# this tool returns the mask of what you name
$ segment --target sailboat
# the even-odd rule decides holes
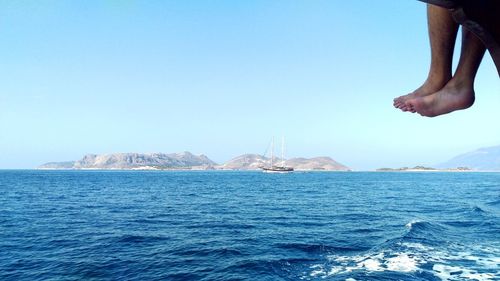
[[[284,138],[282,138],[281,155],[281,160],[279,163],[275,164],[274,149],[274,138],[272,139],[271,148],[271,157],[270,166],[263,166],[260,168],[264,171],[262,172],[271,173],[286,173],[293,172],[294,168],[285,165],[284,152]]]

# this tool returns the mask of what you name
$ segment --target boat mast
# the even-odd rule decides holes
[[[273,167],[274,157],[274,137],[272,138],[271,149],[271,168]]]
[[[282,138],[281,156],[281,166],[283,167],[285,166],[284,151],[284,135]]]

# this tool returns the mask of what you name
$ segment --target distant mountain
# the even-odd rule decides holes
[[[457,156],[442,164],[436,165],[437,168],[444,168],[467,167],[474,170],[496,171],[500,169],[500,146],[495,146],[493,147],[483,148]]]
[[[82,159],[74,162],[51,162],[40,166],[39,169],[193,169],[211,169],[217,164],[204,155],[196,156],[189,152],[167,154],[159,153],[145,154],[133,153],[123,153],[96,155],[92,154],[85,155]]]
[[[294,158],[286,160],[286,165],[292,167],[296,170],[312,170],[335,171],[349,171],[351,169],[337,162],[329,157],[317,157],[308,159],[306,158]],[[257,170],[261,167],[266,165],[270,165],[270,158],[265,157],[261,155],[253,154],[245,154],[234,158],[227,162],[222,165],[216,167],[217,169],[230,170]]]

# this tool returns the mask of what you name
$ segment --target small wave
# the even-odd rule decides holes
[[[189,256],[194,257],[194,256],[198,257],[202,256],[206,257],[207,256],[219,257],[221,256],[225,257],[232,256],[240,256],[245,255],[240,250],[228,248],[211,248],[207,249],[202,249],[178,251],[172,253],[181,256]]]
[[[366,250],[366,248],[352,247],[342,247],[320,244],[316,244],[294,243],[278,243],[280,244],[275,244],[275,246],[282,249],[293,250],[298,250],[307,253],[319,253],[330,254],[336,252],[350,252],[355,251]]]
[[[252,259],[248,260],[244,260],[236,262],[222,269],[221,272],[227,273],[228,272],[232,272],[251,271],[256,272],[267,273],[281,270],[285,267],[289,267],[291,264],[300,263],[311,262],[310,259]]]
[[[420,220],[413,220],[411,221],[405,225],[406,228],[410,230],[412,229],[415,224],[424,223],[424,221]]]
[[[185,227],[189,229],[228,229],[232,230],[251,229],[256,228],[256,226],[255,225],[247,224],[235,223],[215,222],[207,222],[205,223],[193,224],[186,226]]]
[[[425,240],[440,241],[442,236],[443,236],[443,232],[447,232],[447,226],[433,222],[432,223],[427,221],[419,220],[414,220],[406,224],[407,232],[404,236],[404,238],[421,240]]]
[[[132,235],[124,235],[117,238],[117,242],[120,243],[153,243],[164,240],[168,240],[169,238],[168,237],[158,236],[152,236]]]
[[[444,223],[445,225],[458,228],[470,228],[484,224],[484,222],[480,222],[467,220],[460,220],[456,221],[448,221]]]
[[[133,223],[135,223],[140,224],[145,226],[148,225],[163,224],[172,222],[170,220],[162,219],[141,218],[140,219],[136,219],[131,221]]]
[[[485,213],[487,212],[478,206],[473,206],[471,211],[474,213]]]
[[[436,228],[436,225],[432,223],[422,220],[413,220],[411,221],[405,225],[406,228],[411,231],[418,230],[425,230],[429,229]]]
[[[373,233],[377,233],[382,231],[381,229],[373,228],[358,228],[360,229],[355,229],[350,232],[355,233],[366,234]]]
[[[500,199],[497,199],[486,203],[486,205],[498,207],[500,206]]]

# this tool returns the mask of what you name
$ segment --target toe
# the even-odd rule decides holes
[[[415,113],[415,110],[413,104],[412,104],[408,102],[406,102],[404,108],[405,106],[406,111],[408,111],[414,113]]]

